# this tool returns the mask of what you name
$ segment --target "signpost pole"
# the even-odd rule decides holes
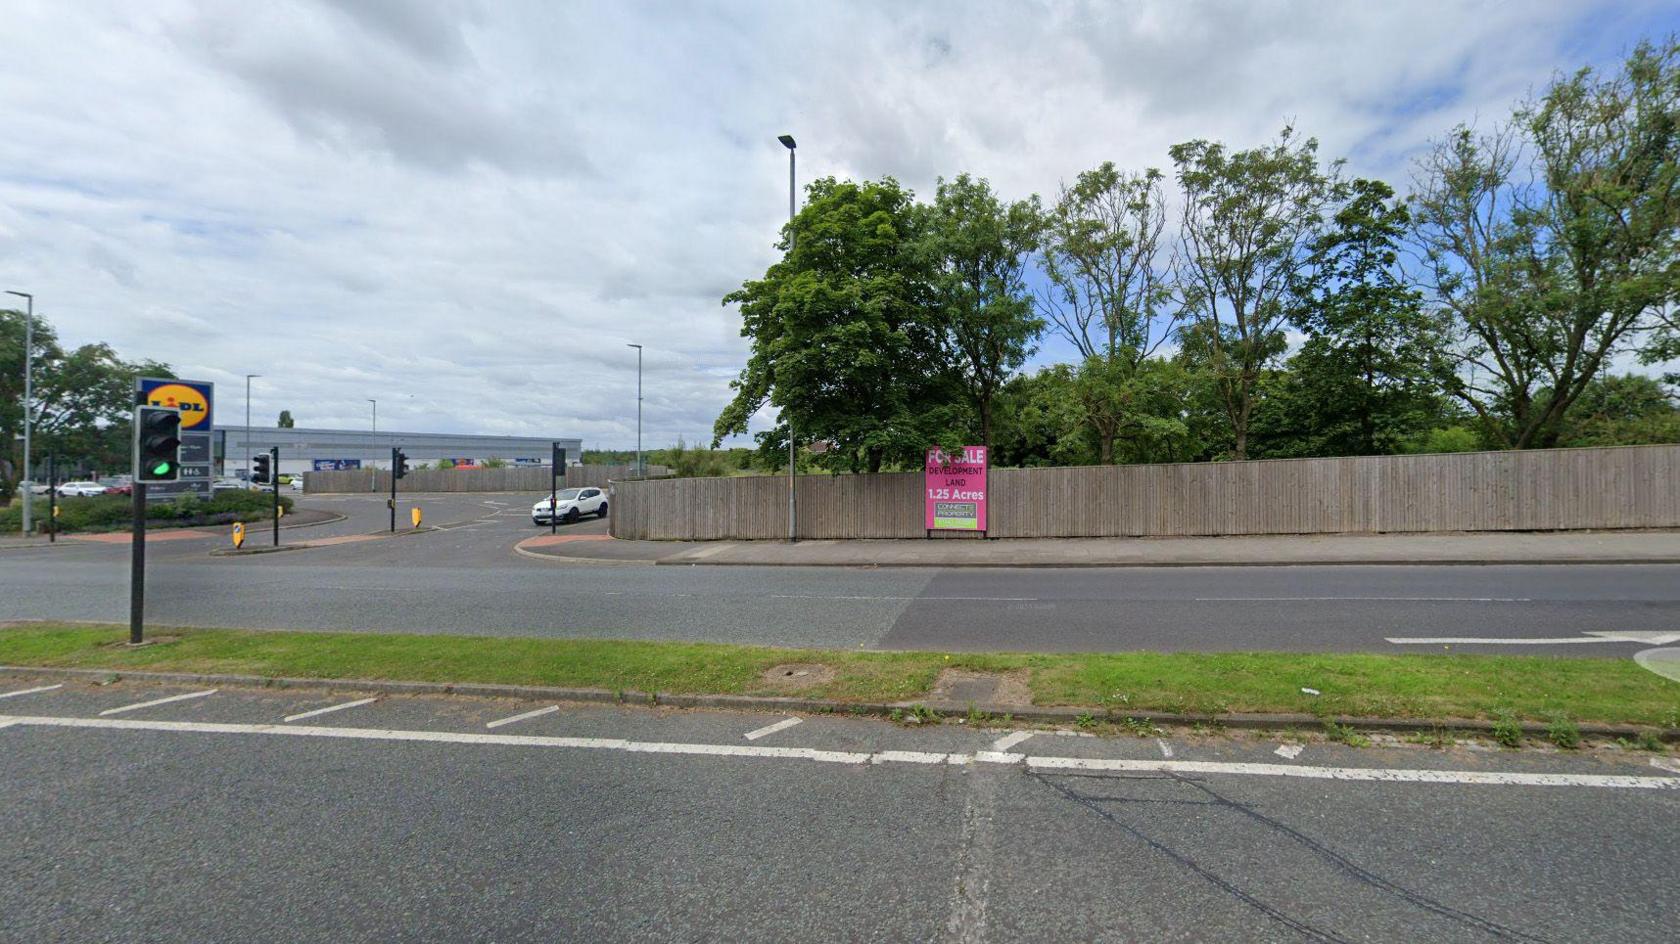
[[[57,516],[56,493],[57,484],[56,467],[56,455],[49,452],[48,467],[49,489],[48,493],[49,503],[48,513],[49,531],[49,543],[56,543],[56,520]]]
[[[145,515],[147,486],[140,478],[140,471],[136,462],[132,495],[132,537],[130,607],[130,646],[143,644],[145,553],[146,520]]]
[[[273,521],[273,546],[279,547],[280,527],[279,474],[279,447],[271,447],[270,452],[273,479],[272,483],[273,489],[272,495],[273,499],[272,511]]]
[[[551,446],[551,501],[550,505],[551,535],[557,534],[557,503],[558,481],[561,465],[564,461],[564,451],[554,442]]]

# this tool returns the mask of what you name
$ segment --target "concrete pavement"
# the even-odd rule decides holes
[[[953,567],[1026,567],[1257,566],[1361,564],[1469,564],[1680,563],[1680,531],[1503,532],[1499,533],[1310,535],[1155,538],[962,539],[832,541],[828,540],[727,542],[583,541],[571,535],[533,537],[520,543],[522,551],[559,558],[649,562],[667,565]]]
[[[55,682],[0,679],[0,804],[7,812],[7,842],[0,844],[0,939],[19,942],[196,940],[737,941],[1668,941],[1680,895],[1670,877],[1680,865],[1680,778],[1638,752],[1520,753],[1463,745],[1440,751],[1390,741],[1362,750],[1310,740],[1285,759],[1276,740],[1190,736],[1086,738],[949,725],[914,730],[869,720],[542,704],[498,699],[368,697],[355,691],[202,690],[137,684],[79,685],[9,696]]]

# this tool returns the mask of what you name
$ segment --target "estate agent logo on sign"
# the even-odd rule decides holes
[[[986,446],[967,446],[959,454],[938,448],[927,450],[925,466],[925,530],[954,530],[987,531],[987,487],[988,451]]]

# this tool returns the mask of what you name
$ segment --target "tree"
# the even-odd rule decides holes
[[[294,421],[292,415],[289,410],[282,410],[279,415],[277,426],[281,428],[289,429],[294,428]]]
[[[1198,139],[1169,148],[1184,197],[1177,277],[1181,306],[1190,323],[1180,333],[1186,349],[1212,377],[1232,435],[1232,457],[1247,458],[1249,426],[1262,373],[1286,350],[1285,330],[1294,296],[1310,263],[1310,248],[1321,234],[1324,212],[1346,192],[1338,179],[1340,161],[1320,169],[1316,139],[1297,142],[1293,129],[1286,127],[1272,145],[1231,153],[1223,145]]]
[[[1036,248],[1041,227],[1041,210],[1036,197],[1004,205],[985,180],[962,174],[950,181],[940,180],[927,227],[928,250],[937,273],[936,291],[957,375],[978,417],[981,441],[989,447],[993,444],[993,403],[1001,387],[1030,356],[1044,323],[1036,317],[1023,279],[1028,258]]]
[[[1275,408],[1259,407],[1266,416],[1263,454],[1274,456],[1328,456],[1389,454],[1440,418],[1439,398],[1430,369],[1441,338],[1434,317],[1421,309],[1421,295],[1404,283],[1398,267],[1399,249],[1411,226],[1405,205],[1392,202],[1394,191],[1381,181],[1359,179],[1351,183],[1351,199],[1339,209],[1329,230],[1314,243],[1308,273],[1299,292],[1290,321],[1308,336],[1274,386]]]
[[[1680,44],[1671,38],[1659,46],[1641,42],[1618,74],[1603,77],[1589,68],[1554,80],[1542,97],[1519,108],[1513,124],[1485,135],[1458,127],[1419,162],[1414,207],[1424,283],[1432,302],[1451,319],[1454,331],[1448,375],[1449,390],[1476,413],[1490,439],[1511,448],[1545,447],[1557,444],[1572,406],[1614,357],[1648,329],[1660,329],[1674,299],[1677,238],[1680,234]],[[1518,172],[1527,161],[1534,184],[1519,183]]]
[[[1166,274],[1161,258],[1161,236],[1166,222],[1161,172],[1126,173],[1109,161],[1078,176],[1072,186],[1064,186],[1047,219],[1043,271],[1050,286],[1037,297],[1043,317],[1082,355],[1073,384],[1084,420],[1095,439],[1097,462],[1112,463],[1118,436],[1144,427],[1131,408],[1138,402],[1136,383],[1143,362],[1171,336],[1172,316],[1162,317],[1162,307],[1168,296]]]
[[[919,464],[928,443],[957,443],[968,418],[949,366],[946,333],[925,246],[925,215],[916,209],[912,193],[890,178],[862,183],[825,178],[808,186],[806,204],[787,229],[782,260],[723,300],[739,306],[751,351],[747,365],[732,385],[735,395],[714,424],[714,446],[727,436],[746,432],[750,418],[767,403],[780,409],[801,440],[827,440],[835,445],[820,460],[829,467],[876,472],[887,462]],[[767,466],[786,448],[786,425],[757,436]]]

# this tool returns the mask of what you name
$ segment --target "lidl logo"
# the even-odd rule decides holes
[[[205,427],[209,418],[209,404],[204,394],[194,387],[176,383],[168,383],[155,387],[147,393],[148,404],[179,409],[181,418],[181,429],[187,430]]]

